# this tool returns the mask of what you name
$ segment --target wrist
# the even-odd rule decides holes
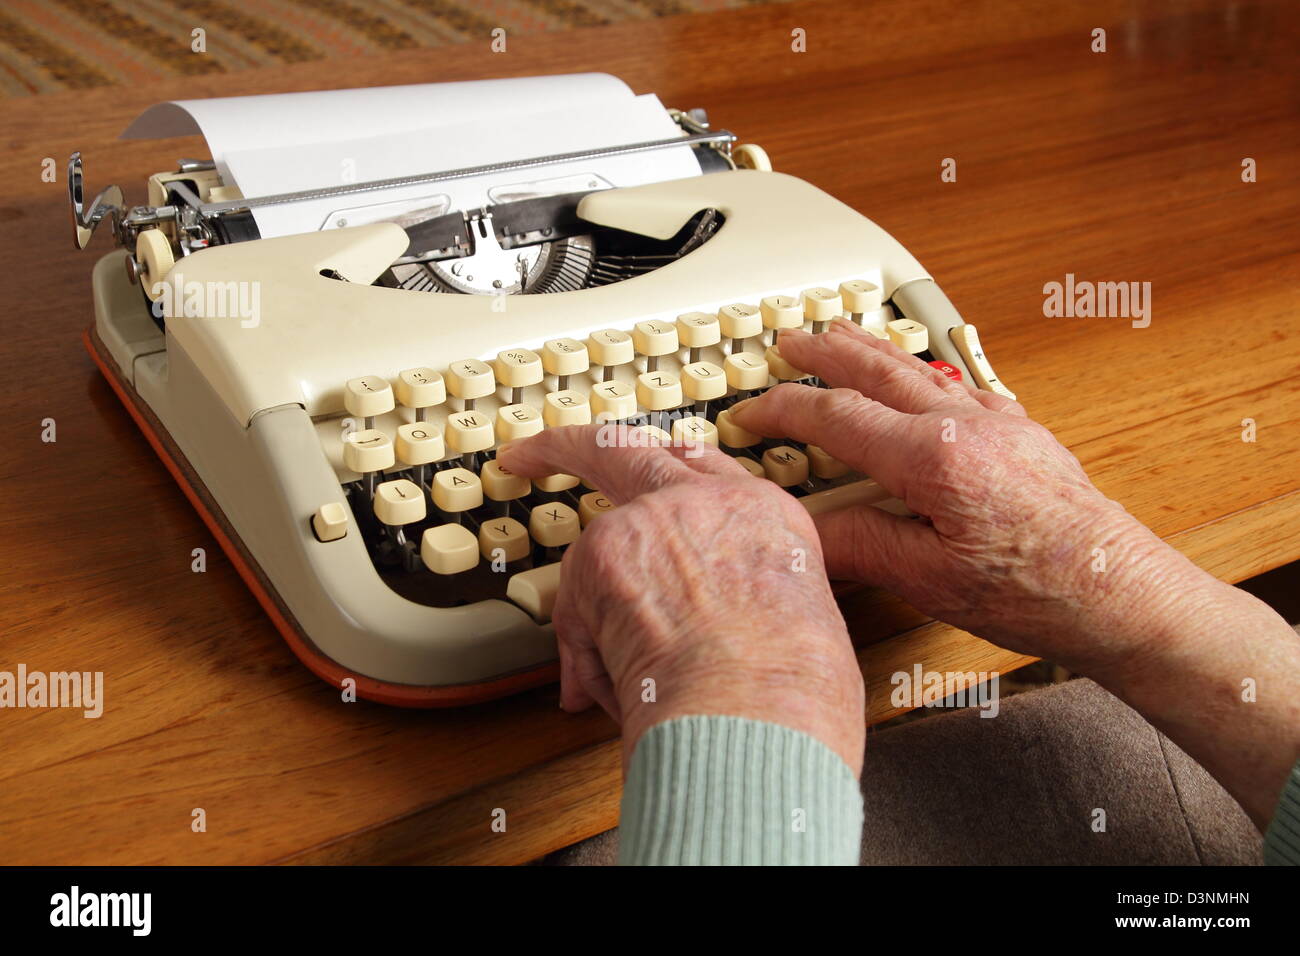
[[[1067,649],[1056,662],[1105,684],[1140,672],[1154,663],[1200,615],[1223,599],[1222,584],[1111,502],[1088,512],[1082,561],[1062,601],[1063,611],[1059,621],[1060,645]]]
[[[818,642],[793,641],[777,661],[726,653],[725,647],[761,643],[752,635],[710,640],[710,661],[692,661],[685,654],[664,665],[629,669],[617,689],[622,717],[625,769],[640,738],[653,726],[682,716],[721,715],[761,721],[791,728],[817,739],[840,756],[855,774],[860,774],[865,737],[865,698],[862,679],[846,632]]]

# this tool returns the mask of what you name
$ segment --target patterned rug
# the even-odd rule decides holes
[[[142,83],[168,76],[233,72],[244,69],[474,42],[491,44],[495,30],[505,30],[505,37],[755,5],[775,0],[0,0],[0,98],[69,90]]]

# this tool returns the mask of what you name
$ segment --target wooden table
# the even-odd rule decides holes
[[[2,669],[104,670],[108,704],[98,721],[69,710],[0,710],[0,861],[10,863],[523,862],[616,824],[619,793],[617,730],[603,715],[559,713],[555,687],[455,712],[406,712],[364,703],[345,706],[296,662],[87,359],[78,337],[90,320],[89,255],[72,252],[62,167],[72,149],[84,150],[91,187],[120,182],[140,202],[146,175],[205,149],[200,140],[119,144],[114,137],[144,107],[163,99],[604,69],[680,108],[706,106],[713,120],[766,147],[778,168],[808,179],[882,223],[923,261],[969,320],[978,323],[1000,374],[1080,458],[1101,488],[1214,574],[1235,582],[1300,557],[1300,322],[1296,317],[1300,256],[1300,116],[1295,71],[1300,12],[1283,4],[1182,2],[986,3],[893,0],[780,5],[512,40],[506,55],[465,47],[4,102],[0,168],[8,409],[3,422]],[[873,724],[891,715],[886,677],[896,669],[1009,670],[1025,660],[921,616],[887,596],[866,591],[845,607],[861,641]],[[1078,279],[1152,282],[1153,322],[1143,330],[1122,319],[1044,318],[1043,283]],[[1092,28],[1107,29],[1108,52],[1090,52]],[[41,182],[40,161],[56,158],[59,182]],[[57,444],[40,442],[42,419],[57,420]],[[207,573],[190,571],[194,547],[208,549]],[[943,158],[957,159],[957,182],[939,181]],[[808,53],[790,52],[792,29],[806,30]],[[1242,182],[1242,158],[1257,160],[1258,182]],[[508,811],[506,833],[489,829],[495,807]],[[205,809],[207,832],[191,832],[191,811]],[[1245,418],[1257,422],[1257,442],[1240,440]]]

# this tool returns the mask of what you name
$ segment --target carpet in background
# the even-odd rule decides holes
[[[171,76],[225,73],[253,68],[477,42],[490,45],[494,29],[504,29],[507,37],[756,5],[784,0],[0,0],[0,98],[142,83]],[[204,53],[192,51],[192,33],[203,29]]]

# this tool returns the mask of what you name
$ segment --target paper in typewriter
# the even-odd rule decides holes
[[[225,185],[235,185],[246,198],[368,182],[679,136],[681,132],[653,94],[637,95],[618,79],[601,73],[180,101],[150,107],[123,134],[123,138],[155,138],[203,133]],[[684,145],[624,156],[585,160],[259,208],[253,212],[263,238],[385,220],[404,222],[528,196],[643,184],[700,174],[693,151]]]

